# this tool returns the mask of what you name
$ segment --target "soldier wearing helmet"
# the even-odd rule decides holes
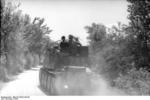
[[[61,40],[60,47],[60,51],[64,53],[67,53],[68,47],[69,46],[64,35],[63,37],[62,35]]]

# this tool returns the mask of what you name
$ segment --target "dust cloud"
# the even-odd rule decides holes
[[[124,95],[126,94],[122,91],[110,86],[108,82],[101,76],[97,74],[96,74],[93,72],[88,68],[86,68],[86,73],[81,71],[76,73],[77,72],[68,71],[67,74],[60,75],[60,76],[56,78],[55,85],[56,90],[59,96],[60,95],[83,95],[100,96],[117,96]]]

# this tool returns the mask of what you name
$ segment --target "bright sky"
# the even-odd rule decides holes
[[[87,36],[86,30],[84,28],[85,26],[90,25],[94,22],[97,23],[102,23],[107,26],[109,26],[118,22],[119,21],[124,22],[122,23],[128,24],[127,15],[128,15],[127,10],[127,4],[126,0],[19,0],[21,4],[20,9],[22,9],[24,13],[26,13],[30,15],[32,17],[40,17],[45,18],[45,22],[53,31],[50,35],[52,40],[59,40],[62,35],[68,36],[66,35],[71,34],[72,34],[79,37],[81,42],[84,44],[88,43],[87,42],[86,38]]]

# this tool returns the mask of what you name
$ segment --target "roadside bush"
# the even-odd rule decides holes
[[[131,28],[130,27],[120,23],[118,23],[118,26],[113,26],[110,30],[105,36],[101,34],[101,29],[103,28],[98,28],[98,26],[102,26],[103,25],[92,24],[92,26],[88,26],[88,34],[91,35],[89,39],[90,39],[90,56],[93,63],[92,66],[93,71],[100,74],[101,75],[109,82],[111,86],[116,87],[120,89],[125,91],[127,94],[132,95],[150,95],[150,74],[148,70],[149,66],[140,66],[139,68],[139,59],[137,59],[137,56],[139,56],[141,60],[142,64],[144,60],[142,56],[136,55],[139,51],[137,45],[136,37]],[[95,36],[94,34],[98,34],[100,35],[95,35],[102,37],[97,42],[96,38],[91,36]],[[103,30],[102,33],[104,32]]]
[[[4,82],[8,80],[7,71],[5,67],[0,65],[0,80],[4,81]]]
[[[0,59],[0,80],[5,81],[7,81],[8,80],[7,71],[5,67],[5,64],[6,60],[5,56],[1,56]]]
[[[124,75],[120,75],[114,82],[115,82],[115,87],[116,87],[126,92],[127,94],[132,95],[150,95],[150,74],[147,70],[140,68],[142,69],[138,70],[134,68],[132,69],[129,71],[128,70],[128,74]]]

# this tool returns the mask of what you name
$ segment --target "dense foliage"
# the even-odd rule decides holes
[[[130,21],[129,25],[125,25],[118,21],[118,25],[108,28],[102,24],[96,24],[94,23],[90,26],[86,26],[87,33],[89,34],[90,50],[90,56],[93,63],[92,67],[94,71],[103,75],[107,78],[106,79],[110,80],[111,85],[112,85],[123,90],[129,94],[134,95],[150,95],[150,79],[149,81],[150,69],[150,1],[146,0],[139,1],[137,0],[127,0],[129,3],[128,9],[129,15],[128,17]]]
[[[48,25],[44,25],[44,19],[38,18],[36,18],[32,21],[29,15],[25,14],[22,14],[21,10],[19,10],[19,5],[15,5],[9,2],[8,3],[3,0],[2,0],[1,19],[1,29],[0,38],[1,42],[0,55],[0,79],[6,81],[4,80],[8,80],[9,73],[10,74],[15,74],[19,72],[23,71],[23,69],[28,69],[32,67],[33,67],[39,63],[39,56],[43,55],[43,49],[46,45],[47,43],[45,42],[50,42],[50,40],[46,34],[48,34],[52,31],[46,26]]]
[[[147,67],[149,70],[150,62],[150,51],[149,47],[150,39],[150,1],[146,0],[139,1],[135,0],[126,0],[131,4],[128,6],[129,18],[131,27],[136,38],[136,47],[135,45],[136,51],[135,50],[134,54],[136,57],[136,62],[137,66],[142,67],[140,66],[145,67]]]

